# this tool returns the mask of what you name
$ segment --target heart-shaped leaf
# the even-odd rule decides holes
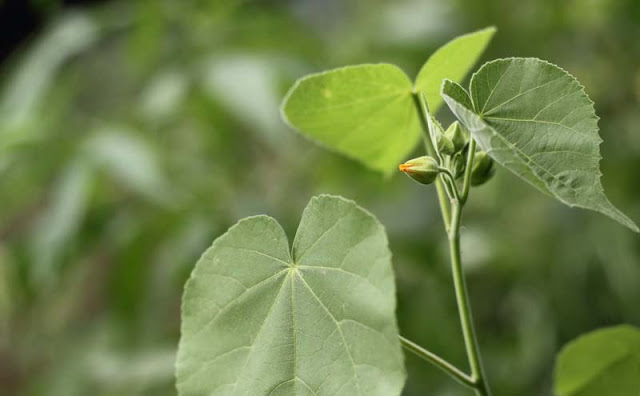
[[[640,391],[640,330],[630,326],[619,326],[593,332],[581,337],[567,345],[559,355],[555,370],[555,388],[554,393],[558,396],[622,396],[637,395]]]
[[[496,27],[490,27],[478,31],[457,37],[441,47],[431,55],[419,72],[415,82],[415,90],[425,92],[427,103],[432,114],[436,114],[443,102],[440,93],[440,87],[444,78],[457,82],[461,82],[476,63],[486,48],[496,31]]]
[[[395,66],[387,64],[366,64],[368,65],[351,66],[311,75],[298,80],[286,96],[282,108],[282,113],[286,122],[309,137],[333,150],[360,161],[372,169],[387,173],[394,169],[397,165],[414,147],[419,139],[420,131],[419,119],[415,110],[411,94],[412,84],[404,72]]]
[[[587,96],[583,88],[574,77],[553,64],[535,58],[508,58],[485,63],[471,78],[470,95],[456,83],[445,80],[442,89],[443,98],[456,116],[471,132],[478,145],[499,163],[540,190],[568,205],[594,210],[604,214],[637,232],[638,228],[632,221],[609,202],[601,185],[599,165],[600,156],[599,147],[601,140],[598,134],[597,119],[592,102]]]
[[[351,201],[338,197],[320,196],[312,199],[304,212],[290,254],[286,234],[275,220],[265,215],[243,219],[217,240],[198,262],[186,286],[182,310],[182,332],[177,363],[177,384],[180,396],[221,395],[363,395],[399,395],[404,384],[405,374],[395,317],[395,289],[390,254],[384,229],[374,217]]]

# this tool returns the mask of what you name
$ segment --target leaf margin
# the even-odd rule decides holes
[[[429,67],[433,67],[431,62],[440,57],[452,48],[463,43],[467,40],[473,38],[480,37],[483,41],[479,49],[475,51],[472,61],[466,66],[462,76],[452,80],[459,83],[464,80],[483,55],[498,30],[496,26],[493,25],[457,36],[437,48],[434,52],[430,54],[426,61],[423,63],[415,77],[413,83],[414,91],[424,91],[426,96],[427,102],[432,114],[435,115],[444,103],[440,95],[438,86],[442,83],[442,79],[433,89],[434,93],[429,92],[421,85],[425,85],[421,80],[429,79],[428,72],[430,72]],[[438,100],[434,104],[434,99]],[[451,80],[451,78],[444,78]]]
[[[513,145],[499,133],[495,128],[484,121],[484,114],[479,114],[476,101],[472,89],[474,81],[485,69],[499,62],[514,61],[531,61],[540,62],[546,66],[556,69],[565,75],[562,77],[568,77],[578,88],[576,92],[582,94],[588,102],[594,120],[598,159],[596,178],[600,188],[601,197],[604,203],[598,207],[589,207],[582,204],[569,202],[552,191],[543,180],[536,177],[536,181],[541,182],[544,186],[536,184],[520,175],[514,170],[497,159],[491,154],[489,147],[483,147],[478,140],[478,144],[495,160],[514,174],[540,191],[556,199],[565,205],[599,212],[623,225],[636,233],[640,233],[640,229],[637,224],[612,204],[606,195],[601,180],[602,174],[599,163],[603,160],[599,146],[602,140],[599,134],[600,129],[597,123],[600,118],[596,115],[594,103],[587,94],[584,86],[571,74],[562,68],[548,61],[533,57],[509,57],[500,58],[484,63],[472,76],[467,90],[455,81],[444,79],[441,85],[441,95],[448,106],[461,123],[466,124],[471,121],[460,119],[455,109],[461,110],[467,115],[473,117],[474,127],[479,123],[492,131],[494,136],[498,136],[503,140]],[[471,102],[472,108],[460,103],[446,92],[447,88],[451,83],[464,91]],[[468,125],[464,125],[474,134],[473,129]]]
[[[399,330],[395,312],[397,308],[397,293],[392,262],[392,255],[385,227],[373,213],[351,200],[338,195],[324,194],[319,194],[310,199],[302,212],[298,226],[293,239],[288,236],[281,225],[275,218],[263,214],[245,217],[234,224],[224,233],[218,236],[199,258],[188,279],[185,283],[181,305],[181,335],[179,343],[178,354],[174,364],[175,368],[174,373],[176,388],[180,390],[178,379],[178,367],[180,363],[179,355],[183,348],[184,340],[182,336],[184,323],[182,319],[182,313],[187,302],[185,297],[189,289],[188,285],[192,282],[198,267],[208,253],[213,251],[215,246],[224,242],[224,237],[229,235],[231,231],[254,220],[263,219],[275,226],[284,237],[284,241],[287,245],[288,262],[283,262],[282,269],[276,271],[268,277],[257,282],[253,287],[273,278],[277,284],[278,291],[273,303],[279,299],[279,295],[286,284],[290,282],[289,278],[294,278],[298,276],[296,267],[309,268],[307,264],[298,263],[302,256],[295,258],[293,248],[299,232],[306,212],[313,210],[313,205],[319,201],[326,199],[348,205],[348,210],[353,211],[359,215],[364,216],[374,224],[377,232],[384,240],[384,249],[388,254],[389,269],[391,273],[390,283],[392,299],[390,303],[393,308],[392,327],[398,336]],[[397,391],[399,395],[406,383],[407,372],[404,362],[404,356],[399,339],[394,337],[397,351],[398,365],[394,375],[400,375],[395,379],[399,382]],[[313,294],[314,290],[305,280],[301,278]],[[240,297],[244,292],[232,299],[233,300]],[[268,313],[265,322],[270,318]],[[359,374],[354,373],[355,379]],[[378,293],[385,293],[378,289]],[[352,349],[344,345],[347,350]],[[295,382],[296,378],[289,380]],[[177,393],[182,396],[182,391]],[[324,302],[318,300],[321,305]],[[307,385],[300,379],[303,385]],[[284,384],[280,383],[276,388]]]

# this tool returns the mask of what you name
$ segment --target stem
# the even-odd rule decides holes
[[[474,389],[477,396],[492,396],[486,380],[474,327],[465,279],[462,268],[460,248],[460,237],[459,232],[461,223],[462,209],[468,197],[470,186],[470,178],[476,146],[476,142],[471,137],[463,183],[462,193],[459,199],[446,200],[444,186],[447,181],[442,174],[436,179],[436,186],[443,219],[448,236],[450,251],[452,271],[457,303],[465,346],[471,370],[471,381],[467,383]],[[428,154],[435,158],[440,158],[435,149],[429,131],[429,113],[424,95],[414,91],[412,95],[419,114],[425,137],[425,145]],[[443,368],[441,362],[437,362],[433,354],[425,353],[419,355],[451,374],[452,372]],[[419,353],[415,348],[411,349],[415,353]],[[453,188],[457,188],[454,183]]]
[[[404,348],[434,365],[458,382],[467,387],[475,389],[476,385],[473,379],[459,369],[437,355],[427,350],[407,339],[401,336],[399,336],[401,343]]]
[[[461,262],[459,230],[463,204],[459,203],[452,203],[452,217],[449,235],[449,240],[452,270],[457,303],[465,346],[472,374],[471,377],[474,379],[476,395],[481,396],[490,396],[491,394],[487,383],[486,383],[484,371],[480,357],[480,353],[473,323],[471,310],[464,276]]]
[[[447,196],[444,188],[444,184],[441,178],[437,178],[435,182],[436,189],[438,197],[439,204],[446,232],[449,233],[449,227],[451,216],[448,204]]]

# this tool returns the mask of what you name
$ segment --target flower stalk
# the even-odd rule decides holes
[[[415,92],[413,97],[421,119],[424,135],[425,147],[428,154],[433,158],[437,158],[440,171],[435,183],[443,219],[448,237],[453,280],[462,332],[471,373],[469,376],[438,356],[401,337],[401,342],[406,349],[420,356],[446,372],[460,383],[474,390],[477,396],[491,396],[483,366],[473,322],[471,308],[461,260],[460,243],[460,228],[463,209],[468,197],[471,183],[476,147],[475,141],[471,138],[469,143],[461,192],[453,174],[443,166],[443,161],[433,141],[430,126],[431,120],[424,94]]]

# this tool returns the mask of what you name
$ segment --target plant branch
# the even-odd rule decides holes
[[[447,361],[435,354],[407,339],[401,336],[399,336],[402,346],[409,351],[440,369],[459,383],[472,389],[475,389],[476,385],[473,379],[456,367]]]
[[[452,206],[452,217],[449,235],[449,241],[452,271],[457,303],[465,346],[473,378],[476,385],[475,391],[478,396],[491,396],[490,391],[486,382],[473,322],[472,316],[465,279],[462,268],[460,249],[460,239],[459,232],[463,204],[455,202]]]
[[[470,186],[470,178],[475,149],[475,142],[471,138],[463,182],[463,186],[461,199],[453,199],[449,202],[445,201],[445,186],[447,182],[442,172],[436,180],[436,186],[443,218],[448,236],[450,251],[452,271],[457,303],[465,346],[471,370],[471,380],[468,384],[474,389],[477,396],[491,396],[482,365],[478,344],[475,332],[465,279],[462,268],[460,248],[460,237],[459,232],[461,223],[462,209],[468,197]],[[423,94],[414,92],[412,96],[419,114],[425,137],[425,145],[428,154],[440,160],[431,137],[429,125],[430,124],[428,108]],[[458,190],[453,179],[453,189]],[[420,355],[428,359],[426,355]]]

